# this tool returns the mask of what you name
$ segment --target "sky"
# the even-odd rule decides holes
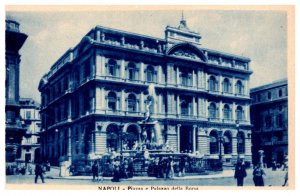
[[[50,68],[61,55],[68,49],[73,47],[78,44],[85,34],[91,29],[97,25],[118,29],[159,38],[164,38],[164,30],[167,25],[177,27],[181,18],[183,12],[189,28],[193,31],[199,32],[202,37],[200,42],[202,47],[246,57],[251,58],[250,68],[253,72],[250,78],[250,88],[273,82],[280,79],[287,78],[287,13],[283,11],[249,10],[223,10],[183,9],[171,10],[166,7],[159,10],[146,10],[143,8],[131,10],[116,10],[111,8],[108,10],[94,8],[80,11],[64,10],[55,10],[50,7],[46,10],[41,11],[37,8],[32,8],[26,11],[6,10],[6,17],[12,18],[16,20],[20,23],[20,30],[28,35],[26,42],[20,51],[21,56],[20,73],[20,96],[33,98],[40,103],[40,94],[37,88],[41,77],[50,70]]]

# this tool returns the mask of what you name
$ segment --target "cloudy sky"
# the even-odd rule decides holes
[[[202,35],[201,43],[202,47],[243,56],[251,58],[250,68],[253,72],[250,81],[250,86],[254,87],[287,77],[287,15],[285,11],[247,10],[240,11],[234,10],[196,10],[179,9],[171,11],[167,9],[153,10],[135,9],[134,11],[109,9],[111,10],[96,10],[94,6],[93,10],[71,11],[58,10],[54,11],[50,8],[47,10],[39,11],[39,9],[22,11],[18,11],[10,9],[6,11],[6,17],[15,19],[20,22],[20,27],[21,31],[27,34],[28,38],[20,52],[22,56],[20,75],[20,97],[31,97],[40,102],[40,95],[37,89],[40,79],[50,68],[57,59],[68,49],[75,46],[90,29],[98,25],[156,37],[160,38],[164,38],[164,30],[167,25],[174,26],[178,26],[181,18],[182,10],[184,10],[184,16],[191,30],[198,32]]]

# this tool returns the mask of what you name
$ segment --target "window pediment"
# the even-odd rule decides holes
[[[167,53],[168,55],[173,56],[184,58],[206,62],[206,57],[202,51],[200,49],[193,45],[188,43],[183,43],[176,45],[171,48],[170,49]]]

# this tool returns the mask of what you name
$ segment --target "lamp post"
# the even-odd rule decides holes
[[[222,131],[220,131],[222,130],[218,131],[219,148],[219,160],[220,168],[221,172],[223,170],[223,166],[222,153],[222,145],[224,141],[224,139],[222,135]]]
[[[239,125],[239,121],[237,119],[236,121],[237,135],[237,163],[240,159],[239,146],[239,141],[240,143],[239,139],[240,141],[239,132],[240,132],[239,127],[240,129]]]

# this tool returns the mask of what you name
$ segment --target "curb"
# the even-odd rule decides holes
[[[172,179],[168,179],[152,177],[142,177],[126,178],[128,179],[122,178],[122,181],[138,181],[145,180],[149,181],[156,180],[182,180],[199,179],[205,179],[222,178],[229,178],[234,176],[232,175],[213,175],[215,176],[208,175],[205,175],[201,176],[191,176],[179,177],[175,177]],[[92,176],[82,177],[61,177],[45,176],[46,179],[57,179],[74,180],[92,180]],[[113,178],[111,177],[106,177],[102,180],[105,181],[109,181]]]

